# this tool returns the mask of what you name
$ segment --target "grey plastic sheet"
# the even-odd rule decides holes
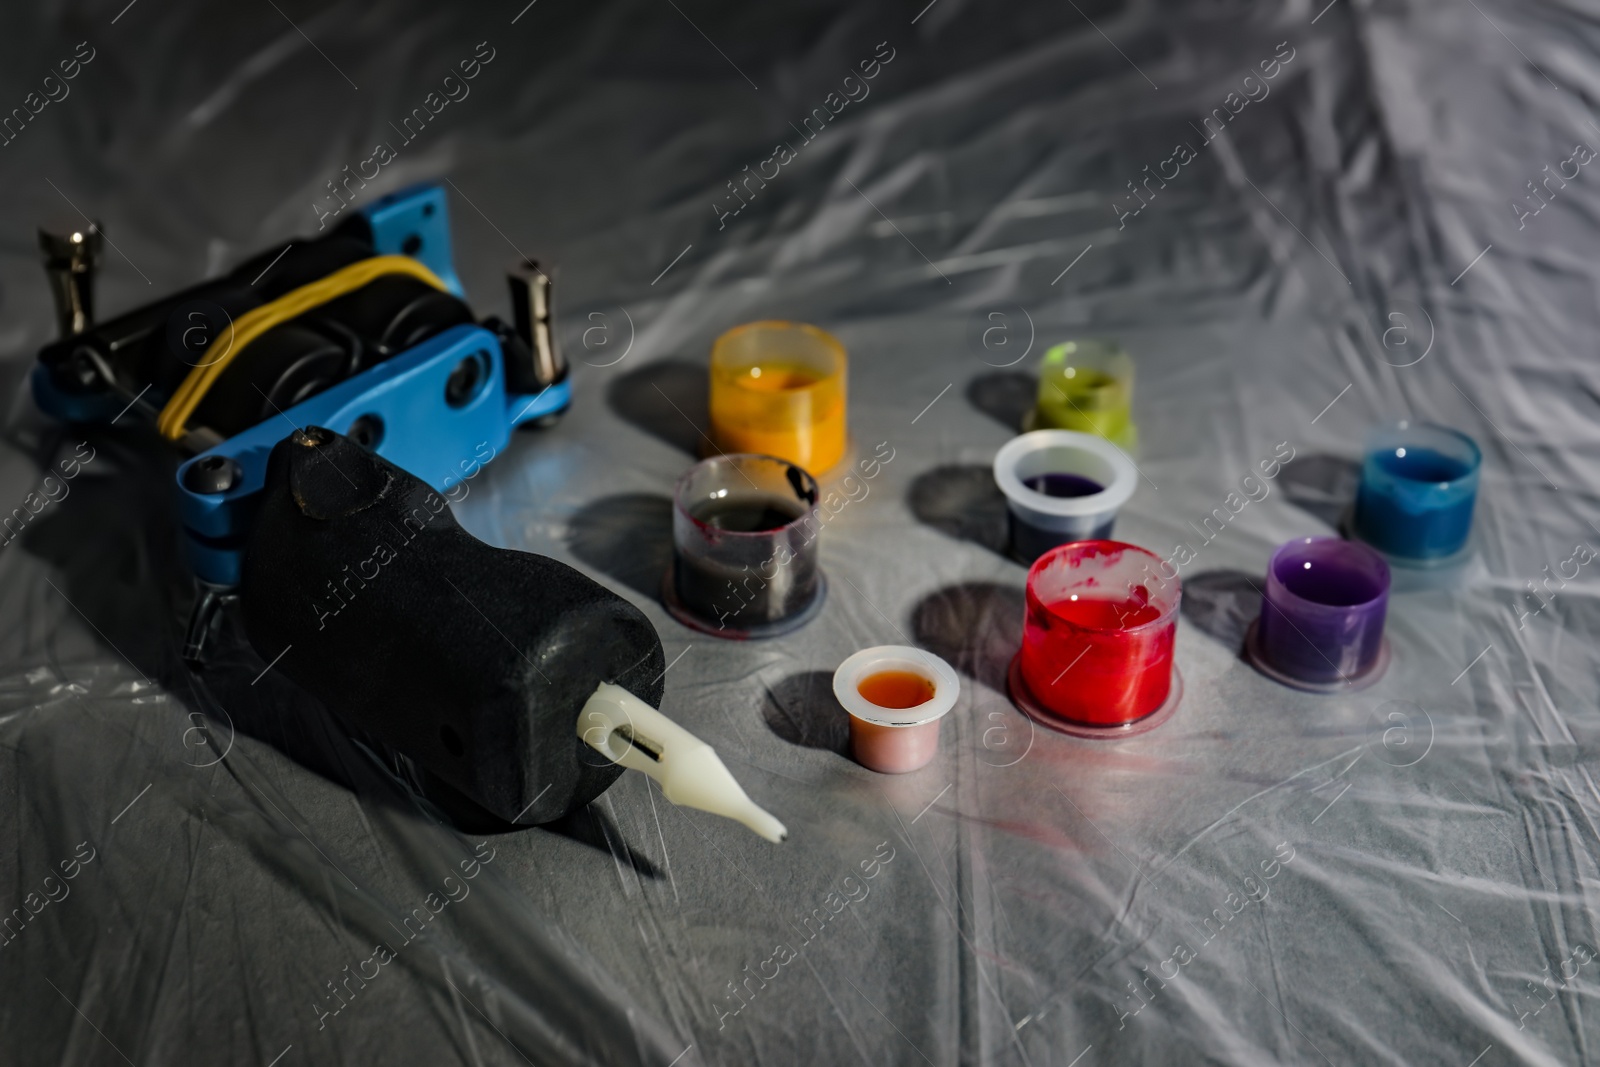
[[[1585,5],[1501,0],[883,5],[654,3],[219,5],[120,0],[5,12],[0,89],[29,119],[6,129],[0,327],[6,395],[0,509],[29,515],[0,548],[0,1059],[7,1063],[927,1064],[1564,1064],[1597,1062],[1597,728],[1596,464],[1595,247],[1598,27]],[[189,599],[171,506],[172,457],[130,418],[99,431],[48,424],[30,403],[25,374],[53,324],[32,227],[92,214],[110,235],[100,308],[129,308],[312,230],[381,142],[392,149],[362,198],[426,179],[448,179],[459,268],[475,307],[505,313],[500,270],[520,254],[555,262],[576,402],[560,426],[519,440],[476,479],[456,515],[479,538],[569,561],[650,612],[668,650],[665,710],[706,739],[793,836],[773,847],[728,821],[672,807],[643,776],[629,775],[569,825],[489,838],[454,832],[230,631],[203,678],[178,662]],[[1141,483],[1117,535],[1165,554],[1190,543],[1177,652],[1186,696],[1167,725],[1121,744],[1082,742],[1035,728],[1007,702],[1002,674],[1020,632],[1023,569],[997,551],[1004,517],[985,468],[1027,407],[1033,361],[1057,339],[1117,336],[1137,359]],[[849,347],[853,447],[894,457],[829,520],[821,546],[831,592],[818,619],[783,640],[733,644],[690,633],[659,607],[672,484],[700,451],[708,345],[725,327],[766,316],[817,322]],[[1372,690],[1315,697],[1269,683],[1238,654],[1266,557],[1284,539],[1336,530],[1368,426],[1404,415],[1464,428],[1486,451],[1472,561],[1446,583],[1407,580],[1390,605],[1392,667]],[[931,767],[890,779],[850,763],[828,675],[852,650],[914,642],[956,664],[965,688]],[[1209,542],[1192,527],[1280,445],[1297,458]],[[443,79],[488,52],[470,82]]]

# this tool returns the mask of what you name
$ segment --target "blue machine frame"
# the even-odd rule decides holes
[[[372,451],[415,475],[441,493],[476,473],[482,463],[505,447],[515,426],[563,411],[570,403],[570,381],[559,381],[531,396],[507,392],[503,352],[496,335],[479,325],[456,326],[258,424],[183,463],[177,473],[177,487],[189,566],[201,581],[226,589],[239,584],[243,550],[264,483],[270,450],[293,430],[315,425],[346,435],[358,418],[379,429]],[[447,201],[442,187],[424,184],[391,194],[361,210],[370,223],[376,254],[406,254],[426,265],[456,297],[464,296],[453,262]],[[31,375],[35,400],[44,412],[69,422],[111,422],[123,409],[120,397],[99,395],[85,399],[60,393],[41,364]],[[205,494],[186,488],[186,475],[192,465],[217,455],[238,465],[239,475],[227,492]],[[446,384],[459,365],[477,361],[476,391],[454,404],[446,398]]]
[[[388,195],[360,210],[370,226],[377,255],[407,255],[420,261],[442,281],[453,295],[464,299],[464,293],[454,267],[447,199],[441,186],[429,184],[414,186]]]
[[[177,479],[190,566],[203,582],[230,588],[238,584],[243,546],[264,481],[270,450],[289,433],[314,425],[345,434],[362,417],[378,420],[380,436],[372,450],[442,492],[475,473],[484,460],[485,447],[491,456],[504,449],[515,426],[563,410],[570,402],[570,384],[563,380],[532,396],[506,392],[502,351],[496,336],[482,327],[463,325],[451,329],[363,373],[338,384],[190,459],[179,468]],[[201,494],[185,487],[189,467],[210,456],[222,456],[238,464],[240,475],[229,492]],[[480,361],[477,391],[458,408],[445,400],[447,382],[459,364],[471,360]]]

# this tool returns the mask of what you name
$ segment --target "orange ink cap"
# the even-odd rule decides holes
[[[846,451],[846,351],[840,342],[825,331],[804,323],[770,320],[740,325],[722,334],[713,345],[710,360],[710,435],[718,449],[727,452],[759,453],[785,459],[815,474],[837,465]]]

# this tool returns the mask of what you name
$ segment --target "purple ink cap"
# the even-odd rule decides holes
[[[1292,687],[1329,692],[1363,687],[1376,681],[1388,665],[1389,650],[1383,635],[1391,573],[1383,558],[1364,544],[1327,537],[1307,537],[1290,541],[1277,549],[1267,567],[1262,609],[1247,638],[1247,652],[1255,665],[1271,678]]]

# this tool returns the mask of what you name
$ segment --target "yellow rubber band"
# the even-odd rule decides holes
[[[181,440],[187,429],[187,421],[216,380],[249,344],[268,330],[309,310],[362,287],[381,276],[404,273],[443,291],[448,291],[445,283],[419,261],[403,255],[382,255],[359,261],[248,312],[225,328],[206,351],[219,351],[223,354],[210,362],[192,369],[160,413],[157,424],[158,433],[171,440]]]

